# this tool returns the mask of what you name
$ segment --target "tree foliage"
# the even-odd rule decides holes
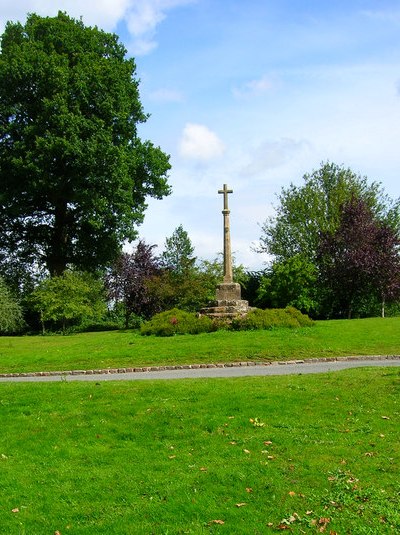
[[[155,245],[148,245],[141,239],[137,245],[136,250],[132,253],[122,253],[116,261],[109,272],[106,277],[106,286],[109,298],[116,303],[122,304],[124,310],[125,326],[128,329],[131,316],[134,315],[147,319],[160,310],[160,304],[158,298],[148,288],[148,281],[157,275],[160,271],[158,258],[154,254]]]
[[[123,241],[136,239],[135,225],[142,221],[147,197],[161,198],[170,192],[166,176],[170,166],[167,156],[158,148],[138,137],[137,125],[148,119],[140,103],[135,61],[127,58],[125,49],[116,36],[84,25],[60,12],[57,17],[45,18],[30,14],[25,24],[8,23],[2,37],[0,59],[0,256],[12,256],[28,264],[44,264],[52,275],[60,275],[69,264],[88,271],[106,265],[117,256]]]
[[[0,334],[12,334],[18,331],[23,326],[23,314],[21,306],[13,296],[2,278],[0,276]]]
[[[261,280],[259,299],[270,306],[282,306],[293,305],[306,312],[322,317],[355,314],[367,315],[375,313],[377,302],[385,303],[398,297],[397,264],[399,260],[399,250],[397,242],[400,230],[400,201],[393,202],[376,182],[371,183],[349,169],[325,162],[318,170],[304,176],[304,184],[297,186],[293,184],[281,191],[275,217],[267,219],[262,227],[261,250],[274,256],[271,266]]]
[[[274,308],[283,308],[291,306],[307,314],[315,314],[318,309],[317,288],[316,286],[318,274],[316,267],[301,255],[299,254],[280,262],[274,262],[264,275],[261,277],[256,304],[263,307]]]
[[[177,308],[189,312],[197,312],[209,303],[215,296],[216,285],[214,285],[214,279],[208,274],[196,269],[189,270],[184,273],[177,274],[172,271],[164,269],[159,274],[147,281],[147,289],[159,305],[162,310],[168,310],[173,308]]]
[[[166,238],[165,248],[161,256],[161,261],[163,266],[178,275],[181,275],[194,267],[196,259],[193,255],[194,253],[194,248],[189,237],[188,233],[184,230],[182,225],[179,225],[174,231],[170,238]]]
[[[372,295],[383,302],[382,312],[384,316],[384,303],[400,296],[400,260],[399,251],[400,241],[396,233],[388,224],[378,220],[374,216],[370,207],[361,199],[353,197],[343,205],[340,216],[339,225],[335,231],[322,233],[319,248],[319,260],[321,281],[329,291],[328,295],[335,314],[351,316],[354,308],[368,295]]]
[[[46,322],[51,322],[51,324],[56,326],[61,325],[63,332],[65,332],[68,325],[75,324],[81,324],[84,322],[93,322],[101,320],[106,310],[103,287],[102,283],[89,273],[82,273],[71,271],[65,271],[62,275],[44,279],[31,294],[31,302],[33,307],[40,315],[44,332]]]
[[[300,186],[292,184],[287,188],[282,188],[281,193],[278,197],[279,203],[276,209],[276,215],[267,219],[262,226],[261,250],[274,256],[279,261],[288,259],[300,254],[311,262],[315,262],[318,248],[320,233],[333,232],[339,225],[340,215],[343,204],[354,196],[363,200],[377,218],[388,222],[394,227],[399,227],[399,203],[394,203],[384,194],[380,185],[375,182],[369,184],[366,178],[358,175],[349,169],[328,162],[321,165],[320,169],[303,176],[304,184]]]

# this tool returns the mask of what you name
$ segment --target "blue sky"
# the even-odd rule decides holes
[[[167,238],[180,223],[188,232],[198,257],[212,259],[222,250],[222,196],[216,192],[226,182],[235,192],[230,196],[232,248],[237,261],[252,269],[261,268],[268,257],[252,252],[261,235],[260,225],[273,211],[276,195],[291,182],[300,186],[304,173],[311,172],[327,160],[344,165],[373,181],[381,182],[386,192],[393,198],[400,197],[400,2],[392,0],[135,0],[87,0],[83,3],[72,0],[0,0],[0,25],[2,29],[6,20],[25,20],[27,11],[52,16],[60,9],[75,17],[82,16],[85,23],[116,32],[136,60],[142,103],[151,117],[140,129],[141,136],[154,142],[171,155],[170,181],[173,191],[171,196],[160,201],[150,200],[144,223],[139,229],[140,235],[147,243],[158,244],[160,253]]]

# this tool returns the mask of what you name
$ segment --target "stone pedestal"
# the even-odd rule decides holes
[[[231,319],[246,315],[250,309],[247,301],[241,299],[241,288],[239,284],[231,282],[225,283],[218,284],[216,292],[216,301],[211,302],[209,306],[200,310],[200,315],[205,315],[211,318],[222,319]]]
[[[216,294],[216,301],[236,301],[241,300],[241,289],[240,284],[232,282],[224,282],[217,285]]]

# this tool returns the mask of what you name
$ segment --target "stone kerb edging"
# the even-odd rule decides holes
[[[302,364],[310,364],[318,362],[362,361],[385,360],[400,360],[400,355],[388,355],[384,356],[376,355],[371,356],[326,357],[281,361],[250,361],[207,364],[200,364],[178,365],[154,366],[115,368],[111,368],[84,370],[49,371],[18,373],[0,373],[0,378],[15,377],[32,377],[55,376],[82,375],[92,375],[134,373],[163,371],[168,370],[197,369],[212,368],[244,367],[253,366],[285,365]]]

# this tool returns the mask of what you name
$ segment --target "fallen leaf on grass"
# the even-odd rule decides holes
[[[391,418],[387,416],[382,416],[382,419],[388,420]]]
[[[237,505],[235,506],[239,508],[240,507],[246,506],[248,504],[244,503],[238,503],[234,505]]]
[[[206,467],[202,467],[201,466],[200,471],[205,472],[207,471],[207,468]]]
[[[293,497],[294,496],[296,496],[296,492],[292,491],[291,490],[288,494]]]
[[[236,442],[234,441],[230,441],[229,444],[232,445],[236,445]]]
[[[330,518],[327,518],[323,517],[318,520],[318,525],[320,525],[319,532],[320,533],[326,532],[325,531],[328,523],[330,523]]]
[[[252,493],[253,491],[253,489],[248,487],[247,489],[246,487],[246,492],[248,493]]]
[[[263,442],[265,446],[266,445],[272,445],[272,441],[268,440]]]
[[[250,418],[250,423],[252,423],[254,427],[264,427],[265,425],[264,421],[263,423],[259,418]]]
[[[280,523],[277,527],[277,529],[283,530],[286,529],[291,529],[291,527],[290,525],[300,519],[299,515],[295,512],[290,516],[290,517],[282,519]]]
[[[176,455],[171,455],[167,458],[171,459],[175,459],[176,457]]]
[[[215,520],[213,520],[208,523],[211,524],[221,524],[221,525],[225,523],[223,520],[217,519]]]
[[[244,449],[243,452],[247,454],[250,454],[250,451],[246,449]]]
[[[13,510],[12,508],[12,513],[18,513],[19,512],[19,508],[14,508]]]

